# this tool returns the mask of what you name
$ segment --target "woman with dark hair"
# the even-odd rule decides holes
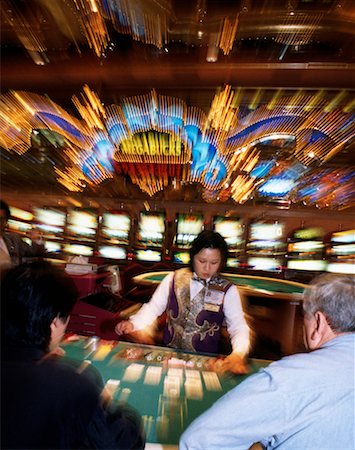
[[[81,362],[70,360],[54,353],[62,338],[72,309],[77,299],[77,291],[72,281],[63,271],[45,262],[36,262],[17,266],[6,273],[1,284],[1,448],[12,449],[144,449],[144,440],[141,428],[141,419],[135,411],[121,406],[108,411],[104,408],[102,395],[103,381],[98,371],[90,363],[84,370],[80,368]]]
[[[220,275],[228,257],[228,250],[226,242],[219,233],[205,230],[199,234],[192,244],[190,251],[190,268],[180,269],[167,275],[155,291],[150,301],[128,320],[122,321],[116,326],[116,332],[120,335],[142,330],[153,323],[160,316],[166,311],[167,317],[163,339],[165,345],[189,351],[218,353],[222,326],[225,320],[232,345],[232,353],[223,361],[221,370],[228,370],[238,373],[243,373],[247,370],[243,360],[249,351],[250,341],[250,331],[245,319],[239,294],[236,286]]]

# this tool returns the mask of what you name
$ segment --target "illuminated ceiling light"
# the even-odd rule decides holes
[[[312,37],[319,27],[319,24],[323,18],[324,14],[320,13],[316,15],[296,15],[291,13],[285,16],[285,22],[279,26],[280,32],[276,35],[275,42],[285,44],[285,49],[289,46],[304,45],[308,44]]]
[[[76,199],[75,199],[72,197],[67,197],[66,200],[71,204],[76,207],[80,208],[84,205],[81,202]]]
[[[209,62],[216,62],[218,59],[218,54],[219,50],[217,44],[217,34],[215,33],[211,33],[210,36],[207,53],[206,61]]]
[[[151,196],[166,187],[177,173],[171,168],[178,164],[181,183],[199,182],[205,187],[218,192],[230,178],[241,172],[252,174],[260,160],[260,151],[254,147],[257,142],[266,142],[270,139],[287,139],[295,135],[296,147],[292,156],[306,166],[312,164],[315,158],[320,162],[324,162],[338,152],[352,136],[351,117],[339,108],[329,113],[324,112],[321,91],[311,95],[299,91],[289,100],[286,95],[277,99],[272,110],[265,103],[243,116],[239,123],[236,107],[242,97],[240,88],[235,93],[227,85],[216,94],[208,116],[197,107],[188,107],[183,101],[154,93],[124,99],[120,105],[104,106],[96,94],[85,86],[81,101],[84,110],[90,108],[89,118],[98,117],[104,128],[90,128],[84,120],[79,121],[44,96],[19,92],[19,98],[10,93],[1,96],[0,141],[3,146],[12,150],[15,145],[28,150],[32,130],[44,129],[61,133],[65,138],[66,147],[64,151],[67,167],[62,172],[56,168],[55,172],[59,182],[69,190],[75,192],[81,191],[88,185],[98,184],[110,176],[106,169],[104,158],[112,158],[141,190]],[[211,163],[207,157],[196,171],[196,163],[200,163],[197,148],[193,154],[194,145],[202,140],[211,148]],[[127,149],[134,149],[126,154],[120,151],[119,145],[127,139]],[[20,132],[3,118],[4,114],[10,121],[19,124]],[[171,156],[171,151],[180,151],[179,156]],[[351,101],[344,108],[351,110]],[[158,154],[170,151],[170,156]],[[112,146],[112,154],[106,151]],[[186,164],[191,159],[192,165]]]
[[[110,40],[104,17],[99,9],[95,0],[73,0],[78,11],[78,17],[89,45],[95,52],[98,57],[103,56],[105,49],[109,46]]]
[[[270,134],[272,135],[265,136],[254,141],[253,141],[251,145],[255,145],[258,143],[262,143],[275,140],[290,140],[290,139],[294,140],[296,138],[292,135],[286,134]]]
[[[238,25],[238,16],[234,19],[234,23],[230,21],[228,17],[224,18],[217,39],[217,46],[222,49],[224,55],[228,55],[232,49],[236,37]]]
[[[29,105],[23,97],[22,99],[22,96],[16,92],[13,93],[16,98],[21,104],[21,105],[25,107],[25,108],[31,115],[35,115],[36,113],[34,109],[29,106]]]
[[[248,106],[249,109],[251,110],[255,110],[257,107],[259,103],[263,93],[263,91],[260,87],[259,89],[257,89],[251,101]]]
[[[89,0],[91,11],[95,13],[99,12],[97,5],[95,0]]]
[[[278,100],[283,96],[284,92],[282,89],[278,89],[266,106],[268,110],[272,110],[278,103]]]
[[[343,112],[346,113],[350,113],[355,107],[355,99],[351,101],[343,108]]]
[[[234,181],[231,186],[231,193],[233,200],[240,204],[245,203],[252,194],[254,189],[254,185],[255,179],[251,178],[246,175],[238,175]]]
[[[161,11],[157,13],[152,13],[148,11],[149,3],[147,7],[143,2],[131,2],[128,0],[115,1],[105,2],[105,7],[114,27],[119,33],[130,34],[134,40],[153,45],[160,49],[167,43],[168,23],[168,16],[161,6]],[[117,7],[119,4],[120,16],[117,15]]]
[[[340,102],[348,95],[347,91],[343,90],[341,91],[340,91],[328,105],[324,108],[324,112],[329,113],[333,111],[334,109],[338,107]]]
[[[322,88],[321,90],[319,90],[317,94],[313,96],[304,108],[305,111],[310,111],[316,107],[317,107],[322,98],[324,98],[325,94],[325,92]]]
[[[242,100],[243,90],[243,88],[239,87],[235,90],[235,92],[231,105],[232,108],[236,109],[239,107]]]
[[[297,108],[297,110],[304,101],[306,97],[305,98],[305,93],[302,88],[296,91],[296,92],[292,97],[288,103],[285,107],[285,109],[290,110],[288,109]]]
[[[217,47],[213,47],[209,46],[208,49],[206,60],[206,61],[211,63],[212,62],[216,62],[218,59],[218,49]]]

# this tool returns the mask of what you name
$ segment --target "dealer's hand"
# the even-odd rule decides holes
[[[223,372],[227,372],[227,371],[231,372],[235,374],[246,374],[250,371],[245,358],[237,353],[233,352],[225,358],[220,364],[219,367],[219,371]]]
[[[119,335],[132,333],[134,330],[134,326],[132,322],[128,320],[123,320],[117,324],[115,328],[115,332]]]

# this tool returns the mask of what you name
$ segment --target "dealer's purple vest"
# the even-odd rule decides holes
[[[175,272],[169,296],[167,308],[167,322],[164,331],[164,336],[163,338],[165,345],[175,348],[179,348],[190,351],[214,353],[218,353],[221,328],[224,319],[223,304],[225,294],[232,284],[229,281],[217,275],[210,280],[206,287],[207,290],[205,295],[199,295],[198,293],[194,299],[190,299],[190,281],[192,277],[192,272],[188,269],[181,269]]]

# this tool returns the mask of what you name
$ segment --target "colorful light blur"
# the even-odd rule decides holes
[[[246,108],[242,90],[226,86],[217,91],[207,115],[197,107],[187,105],[182,99],[159,95],[154,90],[147,94],[123,99],[120,104],[104,105],[98,95],[85,85],[82,94],[71,98],[81,118],[77,119],[47,97],[25,92],[12,91],[0,96],[0,145],[10,152],[23,154],[31,147],[31,133],[35,130],[54,131],[62,136],[66,165],[65,169],[54,167],[58,182],[74,193],[82,191],[89,185],[95,186],[118,173],[125,173],[143,191],[152,196],[174,182],[178,188],[181,182],[202,184],[206,201],[225,201],[231,197],[236,203],[244,203],[259,191],[262,195],[287,197],[294,201],[315,204],[320,207],[327,207],[339,202],[345,207],[355,201],[351,181],[355,169],[350,167],[335,171],[321,172],[321,166],[344,148],[354,136],[354,103],[349,93],[341,91],[330,98],[323,90],[312,93],[298,91],[292,95],[278,91],[269,102],[262,101],[263,91],[257,88]],[[260,145],[265,145],[275,140],[280,146],[281,157],[263,160]],[[292,153],[282,153],[282,142],[293,143]],[[317,178],[304,182],[309,171]],[[308,192],[314,186],[318,183],[317,192]]]

